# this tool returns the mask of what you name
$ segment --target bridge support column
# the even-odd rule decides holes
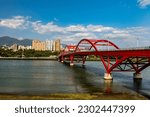
[[[104,75],[104,79],[107,80],[113,80],[111,73],[105,73]]]
[[[72,55],[70,55],[70,66],[74,66],[73,59],[74,61],[74,56]]]
[[[74,66],[74,63],[70,63],[70,66]]]
[[[134,73],[133,76],[134,79],[142,79],[141,73]]]

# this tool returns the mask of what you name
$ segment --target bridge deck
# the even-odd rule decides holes
[[[136,56],[142,57],[146,56],[144,57],[150,57],[150,49],[138,49],[132,50],[134,49],[130,50],[126,50],[122,49],[124,50],[118,49],[120,50],[111,50],[105,51],[107,50],[103,51],[88,51],[74,52],[69,52],[60,54],[59,56],[63,56],[61,55],[65,56],[76,55],[96,55],[107,56],[105,55],[110,56],[126,56],[124,55],[129,56],[134,56],[138,57]]]

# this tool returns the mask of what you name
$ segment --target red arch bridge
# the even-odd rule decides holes
[[[73,66],[75,62],[79,62],[81,61],[84,66],[85,62],[89,56],[93,55],[100,59],[100,60],[103,64],[106,72],[104,75],[104,79],[112,79],[112,77],[111,73],[114,72],[134,72],[133,77],[139,79],[141,79],[141,71],[150,66],[150,49],[149,47],[139,48],[121,49],[116,45],[110,41],[106,40],[101,40],[103,39],[98,40],[88,39],[83,39],[76,45],[67,45],[63,51],[62,51],[58,57],[58,60],[61,62],[65,62],[69,61],[71,67],[72,66]]]

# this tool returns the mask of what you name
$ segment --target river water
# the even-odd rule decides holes
[[[63,64],[57,61],[31,60],[0,60],[0,93],[8,94],[37,95],[45,95],[53,93],[85,93],[83,92],[91,93],[95,92],[110,93],[127,93],[131,94],[136,92],[142,94],[142,95],[150,97],[150,68],[145,69],[142,73],[143,78],[142,80],[134,81],[133,78],[133,73],[113,73],[113,81],[106,81],[103,79],[104,71],[105,73],[103,66],[101,62],[86,62],[85,67],[84,66],[83,68],[81,64],[76,64],[75,66],[71,67],[69,65]]]

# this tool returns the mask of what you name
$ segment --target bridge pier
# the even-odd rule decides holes
[[[74,61],[74,56],[72,55],[70,55],[70,66],[74,66],[73,59]]]
[[[71,61],[70,66],[74,66],[74,62],[73,64]]]
[[[133,76],[134,79],[142,79],[141,73],[134,73]]]
[[[104,75],[104,79],[107,80],[113,80],[111,73],[105,73]]]

